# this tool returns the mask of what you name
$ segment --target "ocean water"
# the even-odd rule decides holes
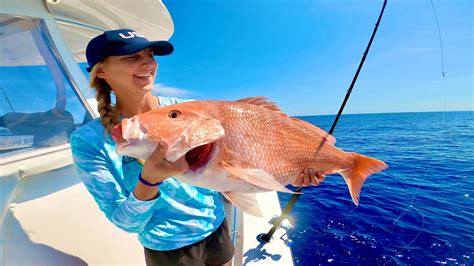
[[[347,186],[340,175],[330,175],[320,186],[306,188],[290,214],[292,223],[296,226],[288,234],[293,241],[292,249],[295,265],[474,265],[474,112],[434,112],[430,113],[406,113],[342,115],[333,135],[337,138],[337,146],[347,151],[352,151],[381,159],[389,165],[389,169],[368,178],[363,186],[358,208],[352,203]],[[335,116],[308,116],[300,118],[310,122],[328,131]],[[279,192],[280,202],[284,207],[291,196]]]

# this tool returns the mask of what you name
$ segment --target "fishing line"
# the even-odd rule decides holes
[[[439,39],[440,46],[441,62],[441,70],[444,82],[444,93],[443,118],[442,122],[444,123],[445,121],[445,117],[447,98],[447,85],[446,74],[444,66],[444,52],[442,38],[438,17],[432,0],[430,0],[431,5],[435,19],[437,27]]]
[[[413,204],[415,198],[422,184],[423,184],[429,170],[431,166],[433,159],[431,159],[423,177],[421,181],[418,185],[411,199],[409,206],[404,209],[400,214],[394,221],[392,224],[394,225],[404,216],[412,209],[416,210],[420,215],[422,218],[422,226],[421,228],[413,239],[394,254],[391,259],[387,261],[382,265],[385,265],[391,261],[394,260],[393,258],[400,254],[403,251],[409,247],[421,234],[422,233],[425,226],[425,217]]]
[[[423,214],[416,208],[414,206],[410,205],[410,208],[412,208],[418,212],[421,215],[422,219],[422,226],[421,230],[419,230],[416,236],[403,248],[396,253],[393,257],[394,257],[398,256],[401,252],[410,246],[421,234],[425,226],[425,218]],[[392,257],[391,259],[387,261],[382,265],[385,265],[394,259]]]
[[[397,221],[401,219],[405,214],[409,212],[409,209],[413,207],[413,203],[417,194],[425,180],[428,172],[430,170],[433,159],[432,157],[430,160],[427,168],[422,179],[418,185],[412,197],[408,207],[407,206],[398,217],[394,220],[393,225],[397,223]]]
[[[430,0],[431,5],[437,26],[438,33],[440,46],[441,60],[441,69],[443,78],[445,78],[444,61],[444,54],[442,38],[440,28],[438,17],[432,0]]]
[[[360,63],[353,79],[351,83],[336,117],[327,135],[332,135],[333,132],[352,91],[353,88],[364,63],[376,33],[385,9],[388,0],[384,0],[384,2],[370,39]],[[295,190],[296,193],[292,195],[292,197],[287,204],[283,210],[281,215],[275,222],[273,226],[268,233],[264,234],[260,234],[257,239],[262,242],[269,242],[275,232],[279,227],[281,223],[292,209],[301,194],[303,188],[302,186]],[[325,137],[319,145],[315,152],[316,155],[327,140]]]
[[[421,187],[424,182],[433,162],[433,158],[431,158],[427,168],[422,179],[418,185],[411,199],[409,204],[400,214],[394,221],[393,224],[394,225],[404,216],[411,210],[409,209],[415,209],[421,216],[423,220],[422,228],[419,230],[417,235],[406,245],[401,249],[389,260],[384,263],[384,265],[393,260],[393,258],[409,247],[419,236],[423,230],[425,225],[425,218],[423,214],[419,210],[415,208],[413,204],[416,197]],[[445,124],[445,118],[447,98],[447,83],[446,74],[444,66],[444,51],[441,33],[438,17],[436,11],[434,4],[432,0],[430,0],[431,5],[435,19],[437,27],[438,34],[440,47],[441,63],[441,71],[444,87],[444,97],[442,123]]]

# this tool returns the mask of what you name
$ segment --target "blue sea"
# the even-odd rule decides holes
[[[289,236],[293,241],[292,249],[295,265],[474,265],[474,112],[431,112],[427,113],[403,113],[343,115],[333,134],[337,140],[336,146],[348,151],[352,151],[383,160],[389,165],[388,169],[367,179],[362,189],[359,207],[353,205],[347,186],[340,175],[330,175],[317,187],[306,188],[290,214],[294,229],[290,230]],[[305,116],[301,118],[329,131],[335,116]],[[280,192],[280,203],[284,207],[291,196]]]

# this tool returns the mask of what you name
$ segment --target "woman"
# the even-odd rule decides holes
[[[115,151],[115,144],[110,135],[110,131],[124,117],[130,117],[162,106],[180,102],[176,99],[156,97],[151,94],[158,65],[153,56],[172,54],[173,46],[165,41],[148,41],[145,37],[130,29],[108,31],[92,39],[85,50],[89,66],[91,87],[96,89],[96,96],[100,118],[90,122],[75,131],[71,137],[71,144],[74,160],[83,182],[109,220],[124,231],[137,233],[140,242],[145,248],[145,258],[148,265],[230,265],[234,251],[225,219],[224,206],[221,196],[218,192],[185,184],[170,177],[185,172],[188,166],[184,158],[171,163],[163,159],[167,149],[166,144],[160,144],[143,165],[133,158],[118,156]],[[310,169],[306,169],[295,181],[295,185],[316,185],[325,177],[317,175]],[[114,106],[111,101],[112,91],[117,99]]]

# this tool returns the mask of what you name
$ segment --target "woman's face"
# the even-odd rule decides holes
[[[106,80],[106,81],[117,94],[128,95],[140,92],[148,92],[152,90],[157,70],[158,65],[153,56],[153,51],[149,48],[144,49],[133,54],[121,56],[110,56],[102,63],[101,68],[97,71],[97,76]]]

